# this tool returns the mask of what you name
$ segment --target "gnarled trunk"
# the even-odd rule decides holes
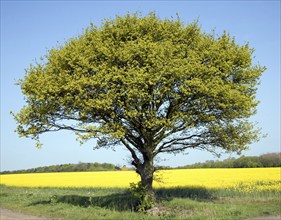
[[[152,207],[154,202],[155,202],[155,196],[154,194],[152,184],[153,186],[153,176],[155,169],[153,163],[153,157],[151,156],[143,155],[144,162],[140,163],[136,163],[133,160],[133,164],[136,168],[136,172],[140,175],[141,179],[140,183],[141,189],[139,189],[142,194],[142,195],[139,199],[139,209],[141,206],[141,210],[145,210],[148,209]]]
[[[153,186],[152,188],[153,180],[153,176],[155,169],[153,163],[153,159],[145,161],[144,162],[142,168],[142,170],[138,170],[141,177],[141,183],[143,187],[145,187],[146,190],[148,194],[153,195]]]

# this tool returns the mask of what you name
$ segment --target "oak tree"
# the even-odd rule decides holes
[[[14,116],[18,124],[17,131],[21,136],[26,136],[38,140],[41,134],[53,131],[68,130],[75,132],[82,142],[93,138],[97,140],[95,148],[124,146],[130,153],[134,167],[141,178],[141,183],[148,193],[152,193],[153,175],[155,171],[154,158],[161,153],[179,153],[189,149],[198,149],[216,153],[217,149],[228,152],[240,152],[259,138],[259,131],[249,119],[255,112],[258,102],[255,97],[260,75],[266,68],[252,63],[253,50],[248,43],[240,45],[226,32],[219,35],[204,33],[196,21],[186,25],[178,19],[161,19],[152,13],[144,17],[136,13],[105,20],[99,28],[91,24],[83,33],[48,51],[44,61],[30,66],[26,71],[26,76],[18,82],[26,99],[26,105]]]

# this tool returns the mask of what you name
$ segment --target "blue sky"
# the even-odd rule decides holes
[[[186,24],[198,19],[204,31],[209,32],[215,29],[218,34],[226,30],[241,44],[249,42],[251,47],[255,48],[255,57],[254,62],[266,66],[267,70],[261,78],[261,82],[258,88],[257,99],[261,101],[256,115],[251,118],[252,121],[257,121],[263,132],[268,136],[257,143],[252,144],[250,150],[244,152],[245,155],[259,155],[263,153],[280,151],[280,1],[36,1],[1,1],[1,170],[8,170],[23,169],[56,164],[86,162],[109,162],[121,165],[126,165],[130,155],[122,146],[115,151],[109,150],[91,150],[96,141],[89,142],[82,146],[77,142],[74,134],[67,132],[51,133],[42,136],[41,141],[44,145],[39,151],[32,140],[24,138],[19,138],[15,132],[16,124],[9,111],[18,112],[25,103],[19,87],[15,85],[16,81],[24,76],[26,68],[37,59],[46,54],[47,50],[78,34],[92,22],[99,26],[103,19],[132,12],[139,11],[146,15],[149,11],[155,11],[160,18],[175,16],[177,12],[182,20]],[[164,155],[158,163],[163,165],[178,166],[207,160],[216,159],[210,153],[192,150],[186,155]],[[223,155],[224,158],[236,155]]]

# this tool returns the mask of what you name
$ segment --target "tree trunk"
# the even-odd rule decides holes
[[[144,156],[144,161],[141,166],[137,170],[141,177],[141,184],[145,189],[146,195],[150,197],[152,198],[150,199],[154,199],[153,184],[153,177],[155,169],[154,166],[153,161],[153,157],[148,157]]]
[[[143,165],[143,169],[140,173],[142,186],[145,187],[147,192],[152,195],[153,193],[153,188],[152,186],[153,182],[153,178],[154,170],[153,161],[145,161]]]
[[[139,201],[138,200],[137,210],[144,211],[151,208],[155,202],[155,196],[153,190],[153,175],[155,171],[154,165],[153,162],[153,156],[146,148],[146,151],[142,152],[143,160],[141,160],[131,151],[132,155],[134,159],[132,163],[136,168],[136,172],[140,175],[141,179],[141,180],[136,189],[134,186],[134,190],[137,190],[137,197]]]

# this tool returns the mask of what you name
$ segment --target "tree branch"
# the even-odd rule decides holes
[[[135,163],[136,163],[135,166],[140,166],[141,164],[141,162],[137,156],[136,152],[134,151],[132,147],[130,147],[130,145],[126,142],[127,141],[123,139],[125,138],[122,138],[120,139],[123,144],[130,152],[133,158]]]
[[[184,144],[187,142],[180,142],[182,141],[191,140],[189,139],[196,138],[200,138],[204,135],[203,134],[197,135],[199,134],[193,134],[195,135],[191,135],[187,137],[177,138],[172,139],[163,143],[158,149],[156,152],[158,154],[160,152],[162,152],[162,149],[166,149],[172,146],[173,145],[180,144]]]

